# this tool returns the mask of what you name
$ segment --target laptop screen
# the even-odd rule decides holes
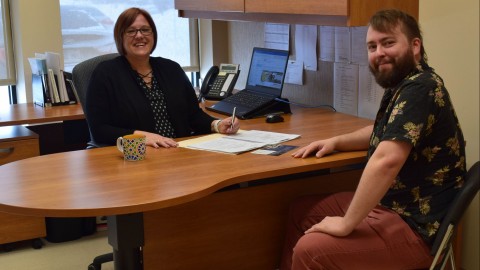
[[[282,90],[285,76],[289,53],[288,51],[284,50],[261,48],[255,47],[253,50],[248,76],[246,89],[280,97]]]

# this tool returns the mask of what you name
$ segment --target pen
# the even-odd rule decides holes
[[[235,117],[236,107],[233,108],[232,119],[231,124],[231,128],[233,131],[234,120],[235,122]]]

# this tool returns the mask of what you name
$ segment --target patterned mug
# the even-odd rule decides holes
[[[131,161],[139,161],[145,159],[146,151],[146,136],[138,134],[129,134],[131,135],[126,135],[117,139],[117,147],[119,151],[123,153],[124,157],[124,160]]]

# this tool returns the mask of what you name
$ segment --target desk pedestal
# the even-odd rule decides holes
[[[119,270],[143,270],[142,261],[142,248],[144,244],[143,225],[143,213],[136,213],[134,214],[128,214],[124,215],[110,216],[107,218],[108,226],[108,242],[113,247],[114,269]]]
[[[173,269],[257,269],[261,270],[278,268],[282,249],[289,203],[300,195],[328,193],[355,189],[361,174],[360,170],[351,171],[329,174],[260,185],[241,188],[218,192],[204,198],[181,205],[144,213],[145,242],[144,253],[144,269],[160,269],[164,270]]]

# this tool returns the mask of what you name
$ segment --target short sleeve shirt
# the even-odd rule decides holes
[[[424,238],[427,243],[431,244],[450,203],[463,183],[466,170],[465,157],[465,144],[462,132],[448,93],[441,78],[423,61],[416,68],[413,72],[394,88],[386,90],[381,102],[380,108],[376,118],[368,152],[368,158],[372,155],[380,142],[386,140],[407,142],[412,145],[412,149],[405,163],[394,182],[381,201],[381,205],[396,212],[415,230]]]

